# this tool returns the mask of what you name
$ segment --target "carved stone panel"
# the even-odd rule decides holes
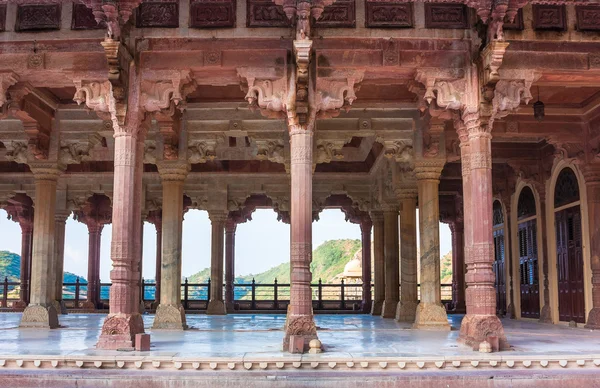
[[[18,31],[45,30],[56,30],[60,29],[61,8],[60,4],[31,4],[29,5],[18,5],[17,12],[17,17],[15,30]]]
[[[562,31],[566,30],[566,11],[564,6],[550,5],[533,5],[533,28],[537,30],[555,30]]]
[[[5,30],[6,16],[6,9],[7,5],[5,4],[0,4],[0,31],[4,31]]]
[[[583,31],[600,31],[600,6],[576,6],[577,20],[577,29]]]
[[[235,27],[236,15],[236,3],[232,0],[221,0],[223,1],[213,0],[209,1],[203,0],[194,0],[190,5],[190,27],[195,28],[220,28]]]
[[[179,27],[179,6],[178,2],[152,1],[141,3],[137,9],[136,20],[136,27],[141,28],[150,28],[154,27],[167,28],[175,28]]]
[[[467,14],[467,9],[464,5],[458,4],[447,4],[425,3],[425,24],[426,28],[451,29],[464,29],[469,28],[469,24]]]
[[[316,27],[333,28],[354,28],[356,19],[355,14],[355,0],[338,0],[333,4],[325,7],[321,17],[315,23]]]
[[[105,29],[106,27],[105,22],[97,23],[94,16],[91,8],[89,8],[84,4],[77,3],[73,3],[72,20],[71,29],[74,30],[101,29]]]
[[[506,16],[504,21],[503,28],[505,30],[518,30],[520,31],[524,29],[523,14],[522,9],[519,9],[517,14],[513,22],[508,21],[508,16]]]
[[[365,26],[369,28],[408,28],[413,27],[413,10],[412,3],[397,3],[373,2],[365,0],[366,12]]]
[[[272,0],[248,0],[247,5],[247,27],[286,27],[290,26],[291,22],[285,14],[281,5],[276,5]]]

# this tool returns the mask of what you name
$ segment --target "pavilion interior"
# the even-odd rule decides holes
[[[174,351],[164,344],[195,336],[203,325],[234,325],[235,318],[194,316],[187,319],[176,294],[181,276],[181,223],[184,210],[207,210],[212,223],[212,277],[227,279],[229,233],[259,208],[272,208],[292,229],[292,244],[306,244],[304,230],[326,208],[339,208],[363,229],[363,266],[370,266],[373,243],[373,280],[370,268],[363,270],[364,289],[359,317],[318,317],[308,332],[296,332],[308,342],[320,326],[332,329],[319,336],[327,352],[327,338],[338,353],[345,351],[334,330],[343,328],[343,319],[360,321],[356,327],[409,330],[431,348],[414,352],[433,352],[435,342],[456,343],[462,335],[461,314],[504,318],[483,337],[464,333],[469,352],[491,335],[492,347],[534,352],[522,332],[590,342],[590,353],[598,342],[597,332],[585,334],[583,328],[600,329],[600,6],[578,1],[489,1],[488,15],[470,1],[434,2],[348,0],[314,1],[308,12],[325,3],[322,21],[310,19],[308,32],[299,28],[305,21],[288,21],[289,1],[224,0],[221,12],[200,1],[49,1],[0,0],[0,204],[24,232],[22,254],[31,261],[21,274],[29,293],[5,309],[24,312],[0,315],[0,326],[27,338],[16,327],[94,327],[79,337],[77,352],[94,346],[99,336],[110,336],[101,325],[105,315],[69,315],[61,302],[64,247],[64,219],[73,214],[92,231],[103,225],[113,223],[113,274],[109,314],[139,314],[140,219],[161,225],[163,249],[160,304],[174,308],[163,326],[144,315],[130,333],[149,330],[157,340],[152,350]],[[452,303],[441,308],[439,272],[439,222],[449,223],[453,237]],[[207,315],[231,313],[231,297],[218,284],[206,308]],[[310,139],[302,147],[295,145],[292,117],[309,120]],[[344,340],[359,338],[367,350],[390,334],[373,330],[374,339],[357,329],[356,337],[345,333]],[[296,77],[307,71],[308,100],[287,101],[289,89],[305,87]],[[312,317],[311,303],[299,297],[289,302],[299,315]],[[438,306],[416,314],[416,262],[420,260],[421,307]],[[303,68],[297,42],[310,42],[310,63]],[[133,155],[122,150],[123,132],[138,142]],[[79,307],[78,311],[97,312],[98,292]],[[90,266],[99,266],[99,251],[90,249]],[[39,350],[59,334],[41,334]],[[491,245],[486,257],[468,244]],[[557,347],[546,351],[559,353],[573,350],[556,340]],[[273,317],[281,332],[289,328],[282,316]],[[159,329],[188,328],[192,330],[170,334]],[[112,339],[101,340],[99,348],[111,348]],[[302,253],[305,268],[310,261],[310,251]],[[31,307],[42,306],[42,319],[34,313]],[[292,1],[298,15],[303,1]],[[421,236],[417,257],[416,228]],[[157,303],[147,309],[159,315]],[[478,131],[470,121],[475,111]],[[306,119],[305,104],[314,115]],[[212,341],[203,334],[201,346]]]

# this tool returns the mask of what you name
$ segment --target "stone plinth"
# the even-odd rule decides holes
[[[154,330],[158,329],[177,330],[187,329],[188,327],[186,322],[185,311],[181,304],[175,305],[169,305],[161,303],[157,308],[152,328]]]
[[[106,349],[110,350],[125,349],[131,349],[135,347],[135,336],[140,333],[144,333],[144,327],[141,314],[135,312],[128,314],[119,313],[115,314],[109,314],[105,320],[102,329],[98,344],[96,345],[98,349]]]

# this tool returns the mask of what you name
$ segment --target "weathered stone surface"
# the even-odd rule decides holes
[[[249,0],[247,3],[247,27],[289,27],[291,23],[287,17],[281,5],[278,5],[271,1],[257,0]]]
[[[54,305],[52,304],[46,307],[41,305],[33,304],[29,304],[25,309],[19,326],[25,328],[40,328],[53,329],[59,327],[58,315]]]
[[[541,4],[537,5],[533,5],[532,12],[533,10],[533,28],[540,30],[555,30],[562,31],[566,29],[566,10],[564,5],[552,5]]]
[[[180,330],[187,329],[186,319],[185,315],[185,311],[181,305],[181,304],[174,306],[174,305],[160,304],[157,308],[155,317],[153,323],[152,330],[160,329],[175,330]]]
[[[365,1],[366,9],[365,27],[374,28],[410,28],[414,26],[413,15],[413,5],[410,3],[379,2]]]
[[[136,27],[141,28],[151,28],[155,27],[166,28],[175,28],[179,26],[179,3],[175,1],[147,1],[140,4],[141,5],[137,8],[136,21]]]

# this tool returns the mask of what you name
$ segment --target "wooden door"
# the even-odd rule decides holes
[[[537,239],[536,220],[534,219],[519,224],[518,231],[520,266],[520,284],[521,316],[524,318],[539,318],[540,313],[538,263],[537,250]]]
[[[495,274],[496,306],[497,313],[500,317],[506,315],[506,288],[505,265],[504,235],[503,228],[493,231],[494,241],[494,254],[495,258],[493,268]]]
[[[573,321],[581,323],[585,323],[585,308],[583,276],[582,240],[581,229],[581,215],[579,206],[575,206],[563,210],[556,213],[556,221],[555,225],[556,231],[557,253],[558,286],[559,294],[559,317],[560,321]]]

